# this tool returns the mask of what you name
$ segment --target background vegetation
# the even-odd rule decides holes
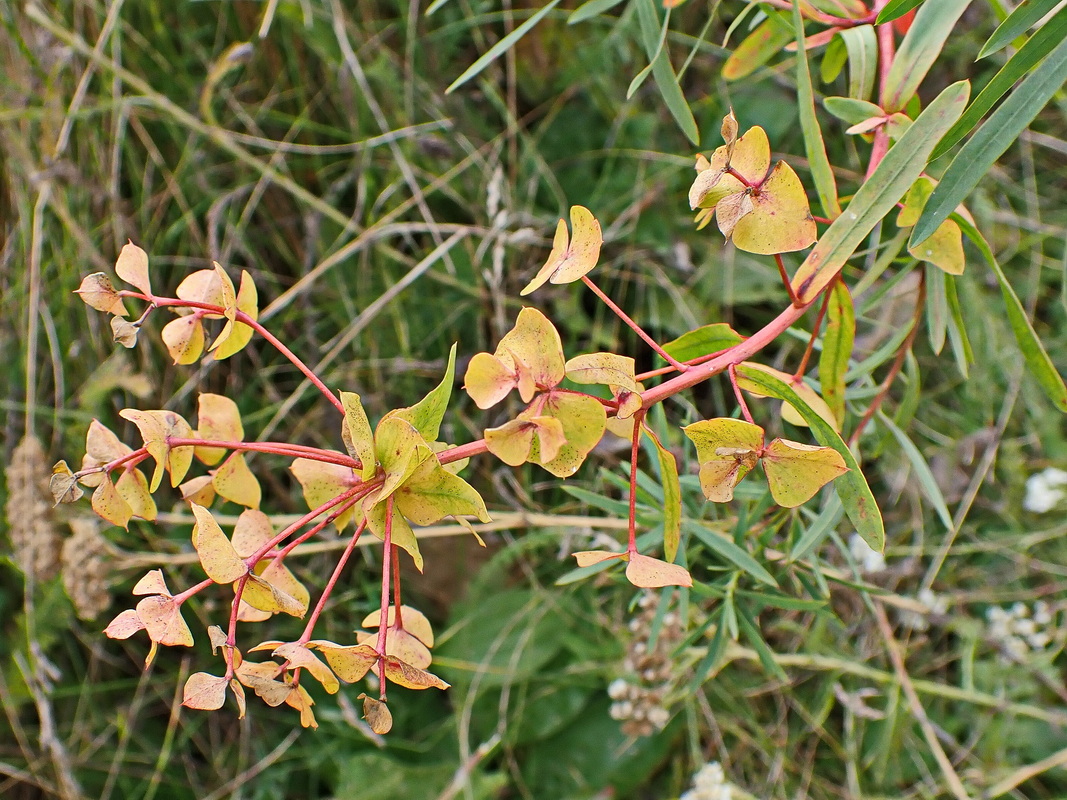
[[[1021,365],[991,277],[975,262],[957,283],[976,357],[966,380],[936,335],[920,334],[891,408],[900,436],[875,425],[864,469],[883,506],[889,543],[884,568],[828,526],[795,570],[766,557],[791,531],[747,529],[767,503],[760,488],[739,490],[740,502],[714,517],[690,476],[686,512],[734,533],[751,562],[725,556],[706,568],[734,574],[743,635],[733,644],[703,634],[718,597],[665,592],[650,603],[614,578],[575,580],[567,553],[618,532],[618,454],[605,447],[567,486],[529,465],[516,471],[484,458],[470,472],[502,524],[483,550],[459,531],[426,541],[428,571],[405,584],[440,632],[435,668],[454,689],[406,696],[391,736],[379,740],[361,722],[352,691],[318,699],[319,731],[289,730],[293,719],[256,705],[245,720],[181,709],[180,686],[206,657],[206,641],[183,657],[169,650],[145,673],[141,645],[105,640],[100,631],[148,564],[181,574],[190,562],[187,515],[176,501],[160,525],[99,529],[85,505],[52,516],[13,490],[29,471],[80,451],[91,418],[124,431],[116,411],[129,405],[189,411],[199,389],[234,397],[250,431],[336,448],[336,420],[288,364],[257,342],[238,358],[211,367],[171,368],[157,336],[118,351],[104,323],[70,295],[86,272],[108,269],[128,237],[146,247],[163,282],[215,260],[254,273],[270,325],[333,386],[358,390],[375,413],[412,402],[437,381],[452,341],[463,355],[490,349],[515,319],[518,291],[545,259],[555,221],[573,202],[589,206],[606,225],[599,283],[661,341],[716,320],[748,333],[776,315],[785,298],[773,264],[723,247],[715,231],[694,232],[686,198],[694,152],[650,80],[627,101],[627,85],[647,61],[630,5],[573,26],[562,4],[489,69],[450,95],[445,87],[533,10],[456,0],[426,8],[399,2],[73,2],[0,6],[0,87],[0,348],[8,359],[0,441],[7,466],[7,525],[13,546],[32,549],[38,577],[26,578],[13,557],[0,564],[0,792],[2,797],[182,798],[673,798],[705,762],[720,761],[737,797],[950,797],[954,775],[976,796],[1055,797],[1067,793],[1067,690],[1063,688],[1064,516],[1024,509],[1027,477],[1067,462],[1067,430]],[[1063,373],[1067,365],[1063,93],[993,170],[969,203]],[[668,43],[707,152],[718,145],[718,122],[731,105],[744,128],[763,125],[777,153],[803,153],[789,54],[735,84],[722,81],[723,35],[742,3],[689,3],[675,11]],[[573,347],[643,354],[634,337],[588,295],[563,286],[537,295]],[[889,359],[910,299],[907,278],[878,280],[857,301],[862,349],[874,365]],[[972,62],[1004,8],[976,0],[935,68],[928,94],[964,76],[981,85],[1002,61]],[[652,658],[640,702],[670,711],[662,730],[612,718],[631,659]],[[326,634],[347,635],[376,603],[374,571],[355,570],[329,615]],[[858,183],[863,148],[828,116],[823,123],[840,182]],[[728,385],[712,382],[669,409],[680,418],[726,414]],[[466,403],[446,419],[448,441],[469,441],[500,420]],[[288,471],[256,466],[276,509],[303,510]],[[777,343],[770,362],[795,364],[807,339],[802,331]],[[330,553],[313,552],[299,566],[309,584],[330,569]],[[27,431],[42,442],[40,455],[14,450]],[[938,764],[928,743],[932,731],[952,765]],[[871,614],[874,594],[897,616]],[[936,483],[952,524],[930,499]],[[768,593],[759,569],[782,584]],[[695,459],[676,441],[683,469]]]

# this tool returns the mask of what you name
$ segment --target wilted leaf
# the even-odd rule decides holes
[[[230,688],[234,695],[239,711],[239,720],[245,717],[247,708],[244,687],[236,678],[231,678],[229,681]]]
[[[450,685],[431,673],[415,667],[393,656],[386,655],[381,658],[381,666],[387,679],[398,685],[411,689],[421,690],[429,688],[448,689]]]
[[[361,692],[357,699],[363,699],[363,717],[367,722],[372,731],[377,734],[382,735],[389,733],[393,725],[392,715],[385,702],[370,697]]]
[[[193,545],[197,552],[201,564],[207,576],[217,583],[231,583],[248,573],[248,566],[238,555],[231,543],[207,509],[192,503],[191,508],[196,519],[192,534]]]
[[[379,655],[373,647],[365,644],[346,646],[323,640],[313,640],[308,642],[308,646],[319,650],[339,678],[350,684],[363,679],[374,664],[378,661]]]
[[[188,301],[221,307],[223,305],[222,284],[217,272],[212,269],[205,269],[195,271],[184,278],[175,291],[176,297]],[[206,317],[213,319],[221,318],[222,314],[206,313]]]
[[[235,402],[228,397],[216,394],[201,393],[198,398],[197,432],[200,438],[208,440],[241,442],[245,436],[239,410]],[[226,448],[210,447],[195,447],[195,454],[198,459],[210,466],[217,464],[227,453]]]
[[[606,551],[581,551],[571,554],[576,560],[579,567],[588,567],[606,561],[614,559],[625,559],[628,554],[624,552],[620,553],[614,553]]]
[[[150,491],[154,492],[160,484],[164,470],[168,470],[171,475],[171,486],[179,485],[187,472],[193,458],[193,446],[184,446],[171,448],[167,441],[168,437],[192,438],[192,429],[184,419],[172,411],[143,411],[136,409],[123,409],[119,415],[134,423],[138,428],[148,452],[156,460],[156,468],[150,483]]]
[[[84,302],[92,308],[122,317],[127,317],[128,313],[120,296],[105,273],[99,272],[86,276],[75,293],[79,294]]]
[[[295,576],[281,560],[274,558],[261,571],[257,573],[260,578],[285,595],[293,600],[300,608],[299,613],[292,615],[301,617],[306,613],[310,600],[310,595],[308,590]]]
[[[228,679],[202,672],[198,672],[189,677],[184,688],[182,705],[190,708],[202,710],[217,710],[224,705]]]
[[[261,489],[258,481],[247,465],[243,452],[233,452],[213,474],[212,483],[215,490],[221,497],[249,508],[258,509],[261,501]]]
[[[474,355],[469,362],[464,379],[464,388],[478,407],[484,410],[490,408],[502,400],[517,384],[517,377],[513,369],[491,354],[483,352]]]
[[[286,704],[299,711],[301,724],[304,728],[313,728],[317,729],[318,725],[313,713],[312,708],[314,702],[307,690],[298,685],[292,687],[285,699]]]
[[[777,438],[764,450],[763,463],[772,497],[781,506],[791,508],[801,505],[815,495],[821,487],[849,470],[841,455],[833,448],[807,445]]]
[[[282,612],[301,619],[307,611],[307,604],[289,595],[271,583],[254,574],[249,574],[242,593],[242,600],[251,607],[262,612],[277,613]]]
[[[427,669],[432,662],[432,656],[429,649],[422,642],[405,630],[390,627],[387,634],[385,651],[387,655],[393,656],[419,669]],[[357,631],[356,636],[359,643],[369,645],[377,641],[377,634],[370,634]]]
[[[434,636],[431,624],[423,613],[408,605],[401,605],[401,619],[404,629],[420,640],[425,645],[432,648],[434,644]],[[363,628],[373,629],[379,627],[380,621],[380,611],[373,611],[365,616],[359,625]],[[396,606],[390,606],[387,611],[387,626],[395,626],[396,620]]]
[[[328,693],[333,694],[339,690],[339,683],[337,678],[328,666],[320,660],[303,644],[293,642],[280,645],[273,651],[272,655],[288,660],[291,668],[298,667],[304,669],[320,682]]]
[[[150,298],[152,294],[148,268],[148,256],[144,250],[130,241],[121,250],[115,265],[115,270],[118,277],[124,281],[134,286]]]
[[[65,461],[60,460],[53,468],[49,483],[49,488],[56,505],[63,503],[73,503],[82,497],[84,493],[78,485],[77,479]]]
[[[193,646],[192,634],[181,615],[180,607],[172,598],[158,595],[144,597],[136,606],[136,612],[153,642],[167,646]]]
[[[658,588],[668,586],[692,587],[692,579],[689,573],[684,567],[637,553],[632,553],[629,558],[629,562],[626,568],[626,578],[635,586],[646,588]]]
[[[199,315],[190,315],[177,318],[166,324],[161,332],[162,340],[175,365],[186,365],[194,363],[198,360],[203,352],[205,341],[205,334]]]
[[[131,608],[120,613],[107,627],[104,631],[105,635],[113,639],[126,639],[141,630],[145,630],[145,625],[141,620],[137,612]]]
[[[217,655],[218,648],[227,647],[227,633],[219,625],[212,625],[208,627],[209,640],[212,650],[212,655]]]
[[[226,322],[223,329],[208,349],[213,352],[224,342],[228,340],[233,329],[237,308],[236,292],[232,280],[220,264],[213,262],[214,269],[219,279],[223,312]]]
[[[635,378],[635,364],[634,359],[612,353],[595,353],[575,357],[565,363],[566,377],[578,384],[598,384],[621,387],[630,391],[639,391]]]
[[[559,220],[552,250],[548,260],[537,274],[519,294],[525,296],[546,283],[565,284],[579,279],[595,267],[603,241],[600,224],[588,209],[579,205],[571,206],[570,214],[573,237],[568,237],[567,228],[563,219]]]
[[[110,324],[113,336],[113,341],[128,349],[135,347],[139,330],[140,329],[138,325],[116,316],[111,319]]]
[[[692,440],[696,446],[700,468],[700,479],[702,490],[708,499],[715,502],[727,502],[732,499],[735,486],[756,464],[764,439],[764,432],[761,427],[741,420],[722,418],[697,422],[682,429],[686,436]]]
[[[109,477],[105,477],[93,493],[92,500],[92,508],[100,517],[113,524],[128,529],[128,522],[132,515],[132,510],[129,505],[116,490]]]

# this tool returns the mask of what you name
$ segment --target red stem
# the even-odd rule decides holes
[[[740,407],[743,416],[748,423],[755,424],[753,418],[742,393],[738,383],[735,366],[731,365],[728,371],[731,384],[737,401]]]
[[[177,604],[180,605],[186,601],[190,597],[198,593],[209,586],[214,584],[214,581],[209,578],[176,595],[173,595],[171,599]]]
[[[365,518],[357,527],[354,533],[339,559],[310,616],[304,631],[298,642],[303,645],[309,641],[315,625],[345,566],[366,526]]]
[[[812,333],[800,363],[794,375],[794,380],[798,381],[804,376],[806,369],[814,348],[815,341],[820,331],[825,315],[827,311],[830,297],[830,292],[826,291],[823,297],[823,301],[821,305],[815,321]],[[832,284],[839,280],[838,277]]]
[[[689,369],[686,365],[670,356],[666,351],[601,290],[587,276],[583,276],[581,280],[592,291],[626,324],[659,355],[667,361],[677,370],[683,372]]]
[[[794,306],[798,305],[798,299],[792,287],[790,279],[785,268],[781,254],[774,254],[774,256],[781,278],[789,296],[791,302]]]
[[[379,675],[380,685],[379,700],[386,702],[387,680],[383,663],[381,659],[385,656],[387,641],[389,597],[390,581],[392,561],[394,556],[392,541],[392,523],[394,498],[391,494],[387,499],[384,536],[382,576],[382,589],[381,593],[379,631],[376,648],[379,654]]]
[[[288,457],[294,457],[346,466],[356,469],[361,469],[361,463],[357,460],[334,451],[282,442],[249,442],[181,437],[166,437],[166,443],[173,447],[191,446],[200,447],[214,447],[232,450],[260,452]]]

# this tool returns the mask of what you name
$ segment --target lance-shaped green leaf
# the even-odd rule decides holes
[[[565,220],[559,219],[552,250],[546,263],[520,293],[523,297],[548,282],[555,284],[567,284],[579,279],[596,267],[603,241],[600,223],[586,207],[577,205],[571,207],[570,214],[573,236],[569,236]]]
[[[664,350],[673,358],[679,361],[689,361],[728,349],[744,341],[744,337],[737,333],[726,323],[713,323],[690,331],[675,339],[663,345]]]
[[[835,428],[839,430],[844,420],[846,383],[845,378],[854,343],[855,329],[855,315],[851,294],[843,281],[838,281],[832,288],[827,306],[826,325],[819,361],[819,377],[825,402],[831,411],[836,422]]]
[[[301,485],[304,498],[310,510],[316,509],[359,483],[359,479],[351,468],[341,465],[300,458],[294,460],[290,467],[291,471]],[[335,525],[340,533],[353,517],[353,510],[349,509],[335,519]]]
[[[577,356],[567,361],[565,367],[567,379],[579,384],[595,384],[617,386],[633,392],[639,390],[635,377],[635,363],[633,358],[604,352]]]
[[[878,64],[878,49],[877,38],[873,25],[862,25],[841,30],[838,35],[843,43],[847,52],[849,67],[849,95],[854,98],[865,99],[870,97],[874,87]]]
[[[483,409],[490,408],[505,397],[513,388],[518,388],[522,401],[530,402],[536,392],[550,390],[561,382],[566,373],[561,340],[554,326],[540,311],[525,307],[519,314],[515,327],[502,338],[494,354],[482,353],[476,354],[469,363],[465,376],[465,389],[478,406]]]
[[[437,522],[447,516],[474,516],[482,522],[489,522],[490,518],[480,494],[466,481],[442,467],[436,456],[431,454],[400,487],[395,494],[395,507],[408,519],[418,525],[429,525]]]
[[[366,413],[361,403],[359,394],[341,391],[340,397],[345,413],[342,423],[342,440],[351,457],[361,461],[361,476],[364,481],[372,479],[376,475],[377,465],[374,443],[374,436]]]
[[[822,397],[800,377],[786,373],[764,365],[752,362],[745,362],[746,366],[773,376],[786,383],[800,396],[807,405],[818,413],[821,418],[837,430],[839,429],[839,424],[835,415]],[[806,428],[807,423],[803,416],[787,402],[782,405],[782,418],[789,423]],[[757,397],[764,397],[758,386],[738,375],[737,382],[739,387]]]
[[[885,112],[877,105],[868,101],[850,97],[830,96],[823,99],[824,108],[832,115],[851,126],[873,118],[885,116]]]
[[[791,28],[782,16],[772,11],[768,11],[768,18],[758,26],[735,48],[722,67],[721,74],[726,81],[734,81],[749,75],[772,58],[781,53],[786,45],[794,38]]]
[[[1033,73],[1026,77],[1012,93],[957,153],[932,194],[913,230],[909,245],[923,242],[950,216],[997,160],[1018,137],[1055,93],[1060,90],[1067,79],[1067,39],[1063,39]]]
[[[809,445],[776,438],[763,452],[762,460],[772,497],[778,505],[789,508],[798,506],[809,500],[826,484],[848,471],[840,454],[832,448]]]
[[[148,254],[141,248],[129,241],[123,246],[115,265],[115,271],[117,276],[124,281],[134,286],[146,295],[152,297],[149,269]]]
[[[809,303],[816,298],[837,274],[874,227],[893,209],[926,167],[930,153],[940,138],[959,117],[965,107],[969,93],[969,83],[962,81],[950,85],[930,104],[886,154],[872,176],[861,186],[844,212],[826,230],[793,277],[792,286],[795,295],[801,303]]]
[[[889,0],[877,16],[876,23],[880,25],[893,21],[903,16],[921,4],[925,0]]]
[[[738,483],[757,463],[764,440],[764,431],[760,426],[740,420],[727,418],[703,420],[683,428],[683,433],[695,444],[700,465],[700,483],[705,496],[713,502],[729,502],[733,497],[734,489]]]
[[[931,263],[949,274],[958,275],[963,273],[965,266],[965,258],[962,241],[962,233],[958,225],[949,218],[943,222],[931,237],[917,245],[909,244],[908,251],[916,259]],[[897,222],[898,227],[912,227],[920,217],[921,213],[936,185],[936,181],[926,176],[921,176],[912,187],[904,199],[903,207],[898,215]]]
[[[566,440],[562,423],[554,417],[532,414],[524,411],[518,418],[498,427],[485,429],[484,436],[488,450],[510,466],[519,466],[528,460],[536,439],[538,456],[548,460],[555,459]]]
[[[1060,4],[1061,0],[1022,0],[1000,24],[984,45],[978,55],[979,60],[997,52],[1005,47],[1051,12]]]
[[[885,540],[884,525],[876,502],[854,456],[836,431],[796,393],[788,383],[766,372],[752,368],[748,363],[737,366],[737,374],[746,378],[759,387],[760,393],[781,399],[789,403],[804,417],[817,441],[824,446],[830,447],[839,452],[848,471],[833,484],[849,518],[862,538],[874,549],[880,551],[884,548]]]
[[[881,106],[889,112],[903,110],[918,88],[952,32],[958,19],[969,4],[971,0],[939,0],[925,4],[921,7],[895,55],[882,87]]]
[[[680,542],[682,507],[681,491],[676,460],[674,456],[662,443],[653,431],[646,426],[642,426],[644,432],[651,440],[656,448],[663,491],[664,511],[663,523],[664,531],[664,557],[667,562],[673,562],[677,554]]]
[[[954,219],[963,231],[977,248],[995,275],[1001,290],[1010,325],[1028,368],[1041,387],[1059,410],[1067,413],[1067,387],[1037,335],[1022,304],[981,233],[967,220],[957,214]]]
[[[228,320],[218,339],[212,346],[212,356],[214,360],[223,360],[241,351],[251,340],[254,334],[254,328],[234,318]],[[235,310],[243,312],[254,320],[258,319],[258,293],[253,280],[247,271],[242,271],[240,284],[235,301]]]
[[[457,345],[453,344],[449,354],[445,375],[437,387],[428,394],[418,403],[413,406],[389,412],[385,418],[398,417],[409,422],[426,442],[433,442],[437,440],[441,424],[450,398],[455,375],[455,361]]]
[[[208,577],[217,583],[232,583],[248,573],[249,567],[237,553],[232,544],[208,510],[201,506],[192,503],[191,508],[196,520],[192,532],[192,543],[197,552],[201,565]]]
[[[202,393],[198,396],[197,437],[204,439],[241,442],[245,436],[239,410],[235,402],[228,397],[216,394]],[[220,462],[227,452],[225,448],[207,447],[195,447],[195,456],[210,467]]]
[[[156,462],[156,468],[150,483],[150,489],[153,493],[160,485],[164,471],[170,471],[172,486],[179,486],[187,472],[193,457],[193,446],[170,447],[167,441],[168,437],[191,438],[193,434],[190,426],[183,418],[171,411],[143,411],[136,409],[125,409],[120,412],[120,416],[134,423],[138,428],[148,452]]]
[[[548,397],[541,411],[542,415],[555,418],[561,423],[565,440],[554,457],[548,458],[549,453],[540,453],[539,441],[536,437],[531,448],[530,460],[539,464],[556,476],[565,478],[574,474],[604,434],[607,419],[604,407],[596,398],[586,395],[561,392],[553,392]]]

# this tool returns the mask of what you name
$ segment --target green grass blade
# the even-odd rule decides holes
[[[921,4],[924,0],[889,0],[891,1],[880,11],[876,20],[876,24],[884,24],[890,22],[903,16]]]
[[[1059,4],[1062,0],[1023,0],[996,29],[983,46],[977,58],[982,59],[997,52],[1005,47],[1039,21]]]
[[[923,5],[918,12],[911,27],[902,42],[886,78],[882,91],[882,107],[889,113],[903,110],[914,94],[943,47],[958,19],[972,0],[937,0]]]
[[[944,220],[948,218],[998,159],[1018,137],[1067,79],[1067,38],[1059,44],[1042,64],[1023,81],[958,152],[926,204],[909,240],[909,248],[914,247],[930,236]]]
[[[760,393],[786,401],[797,410],[809,425],[814,437],[821,445],[833,448],[841,455],[849,471],[835,480],[833,484],[847,515],[862,538],[875,550],[882,551],[885,543],[885,530],[880,510],[854,456],[836,431],[824,420],[785,382],[770,374],[741,364],[737,368],[738,373],[756,385]]]
[[[936,147],[931,159],[936,159],[945,153],[963,138],[996,103],[1028,72],[1044,58],[1053,48],[1067,37],[1067,7],[1064,7],[1047,23],[1034,33],[981,90],[959,120]]]
[[[949,311],[949,337],[956,363],[962,377],[966,379],[969,374],[969,367],[974,361],[974,355],[966,329],[962,309],[957,290],[957,281],[956,277],[946,276],[945,288]]]
[[[908,460],[917,479],[921,490],[931,504],[947,531],[953,531],[952,518],[943,495],[929,466],[919,449],[905,432],[883,413],[879,412],[878,417],[879,422],[889,430],[897,441]]]
[[[893,209],[926,167],[934,146],[963,112],[969,95],[969,83],[962,81],[949,86],[927,107],[886,155],[870,178],[860,187],[842,215],[837,218],[822,235],[793,278],[792,286],[796,295],[804,302],[810,302],[826,287],[877,224]]]
[[[510,33],[499,41],[484,54],[480,57],[446,89],[445,94],[451,93],[484,70],[490,64],[505,53],[512,47],[543,18],[559,4],[560,0],[552,0],[549,4],[541,9]]]
[[[1003,272],[987,242],[978,230],[958,213],[951,216],[960,226],[963,232],[977,248],[993,272],[999,284],[1005,304],[1009,322],[1025,361],[1032,375],[1060,411],[1067,412],[1067,386],[1055,367],[1032,326],[1023,306]]]
[[[695,119],[682,91],[670,61],[668,51],[664,49],[657,51],[660,28],[655,0],[638,0],[638,16],[643,44],[651,63],[653,78],[668,109],[687,138],[695,145],[699,145],[699,132]]]
[[[707,548],[728,562],[732,564],[758,581],[774,587],[778,586],[777,581],[752,555],[729,539],[707,528],[698,522],[690,520],[683,520],[683,527],[702,542]]]
[[[825,146],[815,110],[814,95],[805,44],[803,24],[799,8],[799,0],[794,0],[793,9],[794,30],[797,47],[797,103],[806,152],[818,196],[825,215],[834,219],[841,213],[836,184],[826,151]]]
[[[844,510],[838,495],[830,495],[824,508],[805,531],[791,551],[789,557],[790,563],[802,560],[824,540],[837,524],[844,513]]]
[[[625,0],[588,0],[572,12],[568,19],[568,25],[572,25],[598,16],[609,10]]]

